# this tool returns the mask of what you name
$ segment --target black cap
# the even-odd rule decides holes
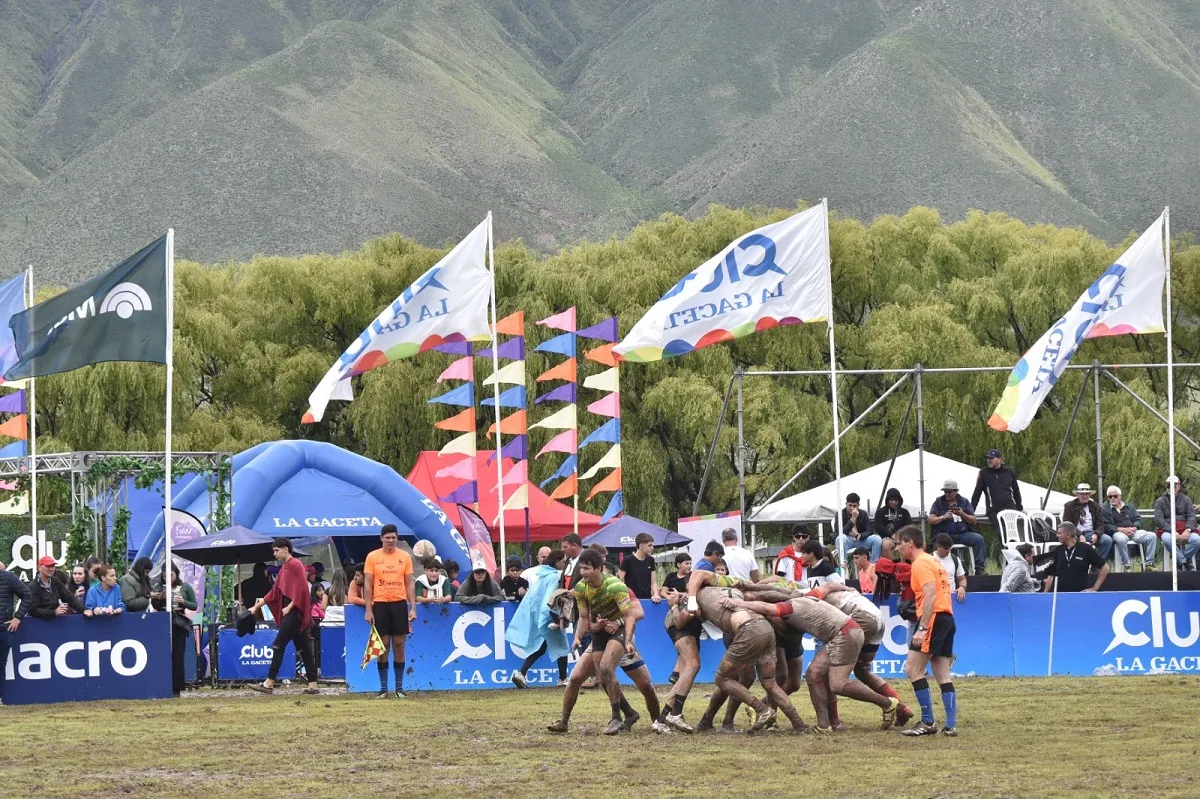
[[[1002,454],[1000,450],[994,448],[987,451],[986,456],[987,459],[997,458],[1001,458]]]

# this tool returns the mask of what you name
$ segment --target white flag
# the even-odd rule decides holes
[[[744,235],[683,278],[646,313],[613,351],[629,362],[645,362],[661,360],[780,325],[800,324],[827,320],[831,301],[826,211],[823,204]]]
[[[1094,281],[1066,314],[1058,320],[1019,360],[1009,377],[1007,385],[989,423],[993,429],[1016,433],[1025,429],[1085,339],[1124,334],[1164,332],[1162,297],[1166,272],[1163,236],[1164,220],[1161,215],[1116,262]]]
[[[448,341],[460,341],[487,336],[491,280],[486,265],[488,223],[486,219],[443,258],[426,272],[388,306],[336,361],[310,395],[309,410],[302,419],[303,424],[320,421],[330,400],[353,400],[350,378],[394,361],[404,359]]]

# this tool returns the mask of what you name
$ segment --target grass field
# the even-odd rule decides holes
[[[602,697],[594,690],[581,697],[569,735],[552,737],[543,727],[559,714],[559,690],[411,694],[409,700],[383,700],[331,691],[320,697],[281,694],[264,698],[243,690],[192,694],[181,700],[0,708],[0,763],[5,795],[178,797],[336,797],[409,796],[534,797],[595,795],[599,789],[623,797],[693,796],[1018,797],[1199,797],[1196,678],[1167,676],[1070,679],[964,679],[957,683],[960,700],[959,738],[912,739],[877,729],[877,709],[843,701],[842,716],[850,728],[830,739],[774,731],[753,735],[654,735],[645,720],[630,734],[607,739],[597,734],[608,718]],[[685,712],[690,721],[698,719],[709,686],[697,686]],[[807,721],[813,719],[805,697],[798,705]],[[912,689],[897,686],[909,702]]]

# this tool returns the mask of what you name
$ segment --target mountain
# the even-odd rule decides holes
[[[749,0],[175,0],[0,0],[0,274],[35,264],[39,281],[65,283],[92,274],[173,226],[181,256],[206,262],[353,248],[368,238],[396,230],[435,246],[461,236],[492,209],[500,238],[520,237],[544,251],[625,231],[637,220],[668,210],[696,214],[710,203],[792,206],[828,195],[836,212],[868,218],[923,203],[954,219],[972,208],[1005,211],[1027,220],[1081,225],[1112,240],[1143,227],[1169,202],[1176,230],[1200,228],[1200,147],[1200,7],[1192,0],[1066,0],[1052,5],[1025,0]]]

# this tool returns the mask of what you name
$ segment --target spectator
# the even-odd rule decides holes
[[[723,560],[714,566],[714,573],[723,576],[728,576],[729,573],[727,564]]]
[[[316,561],[311,564],[311,568],[314,570],[316,577],[316,581],[318,582],[328,591],[331,585],[330,581],[326,580],[324,576],[326,569],[322,562]]]
[[[149,610],[152,600],[161,602],[164,594],[152,591],[151,578],[152,561],[147,557],[143,557],[136,560],[131,570],[121,578],[120,583],[123,601],[127,609],[132,613],[140,613]]]
[[[656,603],[660,602],[656,569],[653,553],[653,536],[647,533],[639,533],[634,537],[635,549],[632,555],[626,556],[620,566],[618,576],[634,594],[639,599],[651,599]]]
[[[998,513],[1007,509],[1023,510],[1019,482],[1013,470],[1004,464],[1001,450],[992,448],[985,455],[986,467],[979,471],[976,484],[970,500],[971,507],[978,508],[981,496],[985,497],[987,502],[987,516],[993,531],[999,534]]]
[[[1079,540],[1077,530],[1073,523],[1063,522],[1058,527],[1058,539],[1061,545],[1054,550],[1054,557],[1045,579],[1044,590],[1051,591],[1052,581],[1057,577],[1057,590],[1061,592],[1093,592],[1099,590],[1109,573],[1108,564],[1096,551],[1092,546]],[[1087,586],[1089,572],[1092,567],[1099,570],[1095,585],[1091,587]]]
[[[869,550],[871,562],[878,560],[881,552],[882,540],[880,536],[870,532],[866,513],[859,509],[860,496],[854,492],[846,496],[846,505],[839,513],[839,533],[835,539],[835,549],[840,559],[849,551],[859,546],[864,546]]]
[[[873,565],[875,582],[872,598],[876,605],[881,605],[889,601],[893,594],[900,594],[901,587],[895,576],[896,562],[886,558],[882,558]]]
[[[314,678],[314,682],[319,676],[321,665],[321,624],[327,617],[328,596],[323,583],[319,581],[312,584],[311,591],[311,613],[312,617],[311,630],[311,635],[313,651],[313,661],[319,673]],[[297,672],[297,679],[307,676],[298,663]]]
[[[80,601],[85,601],[87,592],[90,587],[90,582],[85,568],[82,564],[78,564],[73,567],[69,587]]]
[[[732,528],[726,528],[722,533],[722,542],[725,552],[723,559],[730,573],[734,578],[754,582],[758,582],[760,575],[758,564],[752,552],[740,546],[738,532]]]
[[[534,663],[547,652],[558,667],[558,685],[564,686],[567,680],[568,646],[566,638],[550,608],[549,602],[560,582],[559,569],[563,566],[564,554],[561,550],[554,550],[547,554],[545,562],[535,567],[526,597],[513,614],[505,634],[507,641],[530,653],[523,662],[520,668],[511,675],[511,681],[519,688],[525,688],[527,683],[526,675]]]
[[[253,605],[270,591],[272,582],[267,573],[267,567],[265,563],[259,562],[254,565],[252,575],[241,582],[239,586],[241,601],[245,606]]]
[[[860,593],[865,595],[874,593],[875,577],[875,565],[870,562],[868,550],[862,547],[858,547],[851,552],[856,571]]]
[[[902,495],[897,488],[891,487],[886,490],[884,504],[877,509],[874,520],[874,532],[882,539],[881,543],[891,540],[893,548],[895,544],[893,536],[902,528],[912,523],[911,514],[904,508]]]
[[[455,561],[451,559],[447,559],[444,563],[444,570],[456,593],[461,586],[458,576],[460,572],[460,565]]]
[[[1081,541],[1094,548],[1102,559],[1106,561],[1113,548],[1113,539],[1104,532],[1104,523],[1099,504],[1093,499],[1093,492],[1088,483],[1079,483],[1075,490],[1075,498],[1065,503],[1063,508],[1062,521],[1069,522],[1075,526]]]
[[[561,547],[565,556],[565,563],[561,578],[560,588],[572,589],[579,579],[579,558],[583,550],[581,537],[574,533],[570,533],[561,538]]]
[[[10,646],[11,634],[17,631],[21,622],[27,614],[32,604],[30,588],[14,574],[0,564],[0,664],[7,664]],[[0,704],[3,700],[4,679],[0,679]]]
[[[934,500],[928,518],[934,535],[945,533],[951,536],[954,544],[963,544],[972,548],[975,575],[985,574],[986,552],[984,537],[974,530],[976,519],[974,506],[959,495],[957,482],[953,480],[945,480],[943,486],[943,495]]]
[[[365,600],[363,594],[363,587],[365,579],[365,564],[361,562],[353,565],[353,576],[348,586],[347,597],[347,604],[358,605],[356,606],[365,607]]]
[[[1194,568],[1192,559],[1200,549],[1200,534],[1197,534],[1197,524],[1194,504],[1188,496],[1182,492],[1182,483],[1177,476],[1172,475],[1168,480],[1168,490],[1174,486],[1174,500],[1175,536],[1168,534],[1172,514],[1171,495],[1167,492],[1156,499],[1154,509],[1156,531],[1164,546],[1164,565],[1171,551],[1175,551],[1176,561],[1181,569],[1190,571]]]
[[[536,562],[528,568],[524,569],[521,573],[521,578],[525,580],[531,585],[538,566],[545,565],[552,549],[546,545],[538,549],[536,556]]]
[[[799,550],[810,538],[810,531],[805,525],[797,525],[792,528],[792,535],[793,543],[783,548],[777,557],[773,569],[773,574],[798,583],[804,579],[804,569],[803,562],[799,555]]]
[[[826,550],[819,542],[810,540],[802,546],[800,555],[805,567],[805,576],[800,585],[811,590],[827,582],[844,582],[842,576],[829,558]]]
[[[100,580],[96,572],[97,569],[102,563],[101,559],[95,556],[90,556],[84,560],[85,573],[88,580],[88,587],[99,584]]]
[[[716,572],[716,566],[722,562],[724,554],[724,550],[723,546],[715,541],[710,541],[706,546],[704,552],[704,556],[695,566],[695,571],[705,571]]]
[[[1021,593],[1039,592],[1041,585],[1033,578],[1031,570],[1035,551],[1033,545],[1026,543],[1021,543],[1015,548],[1020,558],[1009,561],[1004,568],[1001,580],[1000,592]]]
[[[415,584],[416,603],[421,604],[443,604],[451,602],[455,594],[454,588],[447,577],[441,572],[442,564],[437,558],[430,558],[424,566],[424,573],[416,579]]]
[[[955,588],[956,597],[958,602],[965,602],[967,579],[965,571],[958,557],[952,553],[953,540],[948,534],[942,533],[937,535],[934,541],[935,545],[934,556],[943,567]]]
[[[115,615],[123,612],[126,608],[122,599],[122,591],[117,585],[115,569],[107,564],[101,564],[97,571],[100,576],[100,584],[90,587],[86,596],[84,615],[89,617],[101,615]]]
[[[1158,539],[1154,533],[1143,530],[1140,515],[1137,509],[1129,503],[1124,502],[1121,490],[1118,486],[1112,485],[1106,491],[1107,502],[1101,508],[1105,532],[1111,539],[1126,571],[1132,567],[1128,544],[1131,539],[1142,548],[1144,568],[1148,569],[1155,560]]]
[[[72,611],[82,614],[85,610],[84,604],[78,600],[73,592],[54,578],[55,560],[50,556],[44,556],[39,559],[36,574],[28,586],[31,595],[28,615],[45,620],[51,620],[58,616],[68,615]]]
[[[185,673],[184,668],[188,642],[193,640],[193,627],[191,618],[187,613],[198,609],[197,597],[193,586],[181,580],[179,567],[171,562],[170,569],[169,593],[172,616],[172,673],[173,693],[177,698],[185,686]],[[166,569],[164,564],[161,587],[166,588]],[[168,593],[164,589],[164,598]]]
[[[325,611],[325,621],[332,623],[344,623],[344,609],[347,599],[349,580],[345,567],[335,571],[331,586],[327,594],[328,600]]]
[[[467,605],[495,604],[503,601],[503,596],[500,586],[491,576],[483,565],[479,563],[465,583],[455,595],[457,601]]]
[[[527,594],[529,587],[529,582],[521,576],[522,568],[521,560],[516,557],[509,557],[506,568],[506,575],[501,581],[501,589],[506,600],[519,602]]]
[[[686,594],[688,578],[692,569],[692,558],[687,552],[679,552],[675,557],[676,571],[665,578],[664,585],[659,592],[660,596],[666,599],[670,602],[674,602],[679,594]]]

